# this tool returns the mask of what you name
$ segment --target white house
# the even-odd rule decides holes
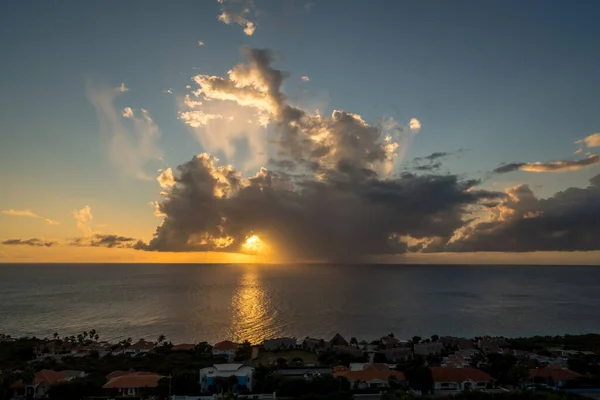
[[[493,378],[483,371],[473,368],[429,367],[431,371],[434,382],[434,391],[451,391],[474,390],[479,390],[484,389],[493,382]]]
[[[253,383],[253,378],[254,368],[246,366],[242,364],[215,364],[211,367],[200,369],[200,384],[203,392],[213,392],[217,390],[215,379],[219,377],[226,379],[232,376],[236,377],[238,381],[237,386],[246,386],[250,392],[252,391]]]

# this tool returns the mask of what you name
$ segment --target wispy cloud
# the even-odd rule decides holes
[[[166,94],[173,94],[172,89],[168,88],[170,89],[163,90],[163,93]]]
[[[129,90],[124,84],[116,88],[96,86],[88,82],[87,89],[88,96],[95,108],[99,120],[101,134],[108,139],[109,154],[112,161],[124,174],[144,180],[150,180],[154,178],[145,169],[148,163],[159,159],[163,154],[157,144],[161,132],[150,116],[147,110],[141,109],[138,116],[131,107],[127,107],[121,112],[117,111],[114,103],[117,96]],[[122,118],[126,118],[126,122]]]
[[[255,7],[252,0],[217,0],[221,5],[221,13],[218,17],[219,20],[227,25],[236,24],[244,28],[243,31],[246,35],[252,36],[256,29],[256,24],[249,19],[254,12]]]
[[[304,82],[309,82],[310,80],[310,78],[308,76],[304,75],[305,76],[301,76],[301,80]]]
[[[199,47],[202,47],[206,44],[202,41],[199,41],[197,42]]]
[[[571,161],[571,160],[554,161],[550,162],[516,163],[511,163],[500,166],[493,170],[493,172],[499,174],[511,172],[518,170],[530,172],[566,172],[579,170],[591,166],[600,165],[600,156],[596,155],[590,155],[589,157],[584,159]]]
[[[118,248],[139,248],[144,247],[144,244],[138,240],[134,238],[113,234],[94,234],[92,236],[74,239],[69,243],[71,246],[86,247],[95,247]]]
[[[40,219],[44,220],[47,224],[52,225],[57,225],[61,223],[59,222],[39,215],[29,209],[19,210],[10,209],[6,210],[2,210],[2,214],[7,215],[21,217],[26,217]]]
[[[57,241],[53,241],[45,240],[37,238],[31,238],[29,239],[11,239],[1,242],[1,244],[6,245],[23,245],[35,247],[51,247],[60,243]]]

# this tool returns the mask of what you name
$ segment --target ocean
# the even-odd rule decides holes
[[[283,336],[331,338],[337,331],[346,337],[371,340],[392,332],[399,338],[438,335],[478,336],[485,335],[523,336],[554,334],[600,332],[600,268],[575,266],[445,266],[423,265],[291,265],[71,264],[0,264],[0,333],[49,337],[56,331],[61,335],[74,335],[94,328],[104,340],[117,341],[128,337],[154,340],[162,334],[175,343],[207,341],[213,343],[224,339],[260,342],[263,338]]]

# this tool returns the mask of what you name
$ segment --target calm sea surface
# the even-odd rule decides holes
[[[218,341],[224,339],[259,341],[264,337],[286,335],[299,337],[312,336],[329,338],[336,332],[369,340],[393,331],[397,337],[425,336],[450,334],[472,336],[486,334],[515,336],[545,334],[600,332],[600,267],[482,266],[326,265],[274,266],[246,265],[88,265],[0,265],[0,332],[18,335],[51,336],[56,330],[62,335],[76,334],[84,330],[96,329],[104,340],[118,340],[126,337],[156,339],[161,333],[174,342]]]

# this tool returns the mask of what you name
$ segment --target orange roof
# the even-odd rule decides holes
[[[381,363],[380,363],[368,363],[364,365],[363,366],[363,371],[387,371],[391,369],[385,364]]]
[[[154,374],[145,374],[133,373],[131,374],[125,375],[112,378],[102,387],[105,389],[115,389],[136,388],[140,388],[147,387],[154,388],[158,386],[158,381],[165,376]]]
[[[118,370],[112,372],[107,375],[106,374],[106,378],[110,380],[110,379],[121,376],[128,375],[132,373],[132,371],[122,371]]]
[[[347,367],[343,365],[333,366],[333,372],[340,372],[349,371],[348,367]]]
[[[196,346],[195,344],[178,344],[173,346],[172,350],[177,351],[187,351],[194,350]]]
[[[233,342],[228,340],[227,340],[216,343],[213,347],[213,349],[220,350],[234,350],[238,348],[239,344]]]
[[[369,382],[375,380],[388,381],[391,376],[395,376],[398,381],[404,381],[405,377],[403,373],[399,371],[389,370],[363,370],[361,371],[347,371],[337,372],[333,374],[337,377],[343,376],[350,381],[359,381]]]
[[[36,385],[48,386],[64,381],[72,375],[66,373],[50,370],[41,370],[35,374],[34,381]]]
[[[582,375],[574,371],[554,366],[555,367],[550,367],[542,368],[530,369],[530,379],[539,378],[547,379],[551,379],[555,381],[563,381],[567,380],[576,379],[582,376]]]
[[[464,368],[440,367],[430,367],[434,381],[439,382],[463,382],[467,380],[480,382],[485,381],[493,381],[492,377],[483,371],[473,368],[468,367]]]

